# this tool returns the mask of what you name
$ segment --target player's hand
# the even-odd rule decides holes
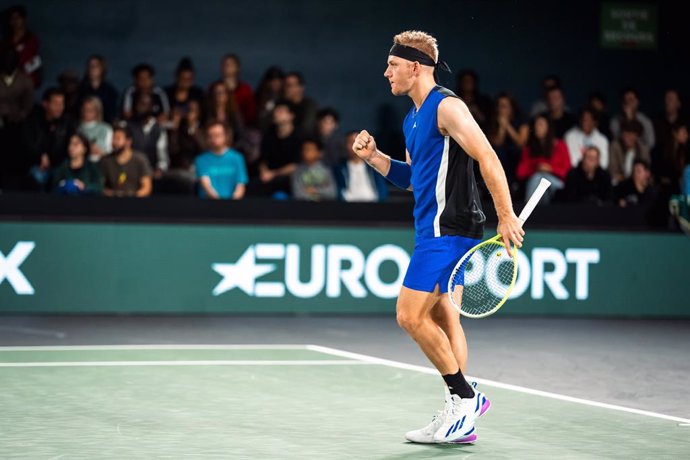
[[[499,217],[499,221],[497,231],[502,237],[504,245],[507,249],[509,256],[512,257],[513,253],[512,244],[519,248],[521,247],[525,233],[522,228],[522,224],[518,217],[512,212],[510,215],[502,218]]]
[[[353,144],[352,148],[355,153],[356,154],[365,161],[370,159],[376,151],[376,144],[374,138],[366,130],[362,130],[357,136]]]

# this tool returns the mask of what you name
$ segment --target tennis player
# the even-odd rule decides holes
[[[426,427],[405,434],[407,440],[422,443],[473,443],[477,438],[474,421],[487,410],[490,404],[486,397],[474,389],[463,376],[467,358],[467,343],[458,315],[446,295],[448,278],[458,260],[481,239],[485,220],[474,176],[474,161],[478,162],[481,173],[493,198],[499,221],[498,229],[510,253],[510,242],[520,247],[524,234],[521,225],[513,210],[505,174],[496,154],[473,118],[466,104],[449,90],[436,84],[434,72],[437,67],[450,72],[448,65],[438,59],[437,40],[426,32],[406,31],[395,36],[384,75],[389,81],[393,95],[410,97],[414,105],[403,121],[406,149],[406,162],[394,160],[377,149],[374,138],[365,130],[359,133],[353,144],[354,151],[372,167],[398,187],[413,191],[415,201],[414,214],[416,238],[414,251],[397,302],[397,319],[399,324],[417,343],[442,376],[447,387],[445,407]]]

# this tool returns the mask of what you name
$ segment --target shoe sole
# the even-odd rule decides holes
[[[473,433],[473,434],[454,440],[450,441],[446,441],[445,443],[452,444],[470,444],[475,443],[478,437],[477,434]]]

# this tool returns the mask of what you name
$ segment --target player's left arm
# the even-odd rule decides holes
[[[496,154],[485,136],[472,116],[466,104],[457,98],[447,97],[439,104],[437,113],[439,130],[442,134],[451,136],[469,155],[479,163],[481,173],[493,198],[499,221],[497,231],[502,235],[504,243],[512,256],[510,241],[520,248],[522,244],[524,234],[521,223],[515,214],[513,209],[508,185],[504,170]]]

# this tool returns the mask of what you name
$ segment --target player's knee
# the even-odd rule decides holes
[[[418,330],[422,323],[422,318],[418,315],[413,315],[403,311],[398,310],[397,315],[397,321],[399,326],[403,329],[410,334],[414,334]]]

